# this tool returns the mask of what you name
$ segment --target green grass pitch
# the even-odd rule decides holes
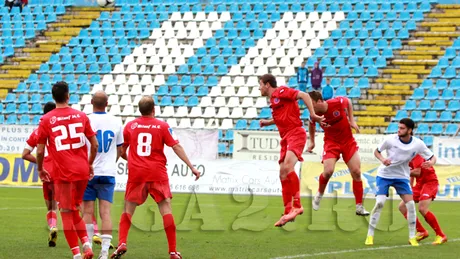
[[[407,223],[397,210],[397,202],[387,202],[372,247],[365,247],[364,242],[366,237],[368,218],[355,216],[353,199],[324,199],[318,212],[311,210],[311,198],[303,198],[302,202],[306,212],[297,218],[296,222],[287,224],[284,228],[276,228],[272,226],[282,212],[281,197],[253,196],[175,194],[173,201],[173,212],[178,230],[177,237],[178,249],[185,258],[209,259],[284,258],[357,258],[361,256],[372,258],[459,258],[460,230],[457,224],[460,218],[460,207],[458,203],[437,201],[433,203],[431,208],[451,241],[441,246],[431,246],[435,234],[421,217],[422,223],[429,229],[430,237],[422,242],[420,247],[407,247],[408,236]],[[3,224],[0,237],[0,258],[32,258],[36,259],[63,258],[71,258],[71,254],[61,230],[59,234],[57,248],[47,248],[47,229],[44,204],[41,189],[0,188],[0,219]],[[168,258],[166,237],[163,229],[161,217],[153,200],[149,199],[147,203],[137,209],[128,240],[128,252],[124,258],[133,259]],[[123,193],[117,192],[111,216],[114,223],[114,244],[117,244],[118,224],[123,204]],[[365,206],[370,211],[374,204],[374,198],[366,198]],[[99,254],[99,247],[95,245],[95,255]],[[58,220],[60,226],[60,216]]]

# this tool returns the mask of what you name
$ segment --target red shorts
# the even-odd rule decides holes
[[[54,183],[52,182],[43,182],[42,186],[43,190],[44,199],[48,201],[50,201],[54,200],[55,196],[54,191]]]
[[[348,162],[358,150],[359,149],[357,144],[355,140],[354,139],[349,141],[341,143],[338,143],[330,141],[325,141],[324,146],[322,161],[324,162],[326,160],[332,158],[339,160],[341,154],[345,163],[349,163]]]
[[[415,202],[418,202],[424,200],[430,200],[428,199],[435,200],[438,189],[438,181],[431,181],[425,183],[417,184],[412,188],[413,192],[413,198]]]
[[[302,154],[304,150],[306,143],[307,139],[307,135],[305,129],[301,127],[299,127],[291,130],[284,136],[280,143],[281,147],[279,163],[280,163],[284,162],[287,152],[288,151],[292,151],[297,157],[300,162],[302,162],[303,161]]]
[[[125,200],[135,203],[139,205],[143,204],[146,200],[149,194],[154,200],[158,203],[168,198],[172,198],[172,195],[170,189],[169,181],[158,181],[154,182],[145,182],[141,183],[135,182],[128,182],[126,188],[125,196]]]
[[[78,181],[69,182],[59,181],[55,181],[54,187],[55,191],[55,199],[57,202],[60,209],[77,210],[80,205],[81,205],[87,184],[89,180],[82,180]]]

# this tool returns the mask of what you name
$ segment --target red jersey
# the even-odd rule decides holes
[[[330,141],[338,143],[344,143],[349,140],[353,140],[353,136],[346,109],[348,109],[349,102],[347,98],[338,97],[331,99],[327,100],[328,108],[325,113],[317,113],[318,116],[324,116],[324,124],[326,125],[321,125],[321,127],[324,131],[324,141]]]
[[[299,91],[285,86],[281,86],[276,89],[273,93],[270,99],[270,107],[272,110],[272,116],[282,138],[291,130],[298,127],[302,127],[303,124],[300,118],[300,111],[297,100],[297,96]]]
[[[69,107],[64,108],[56,108],[43,116],[38,129],[39,135],[38,144],[44,144],[48,143],[48,150],[49,154],[52,158],[53,164],[53,174],[54,180],[69,181],[89,180],[89,174],[88,151],[85,139],[94,136],[95,134],[91,127],[90,122],[86,114]]]
[[[26,147],[24,147],[32,152],[38,144],[38,129],[35,129],[31,134],[26,142]],[[50,173],[52,179],[53,166],[51,158],[48,154],[48,145],[45,149],[45,156],[43,164],[44,169]]]
[[[164,144],[171,147],[179,143],[168,124],[155,118],[147,117],[140,117],[128,123],[124,129],[124,143],[123,145],[125,148],[130,147],[128,154],[128,182],[144,182],[165,181],[169,179],[168,176],[166,166],[167,159],[164,153]]]
[[[426,169],[422,167],[422,163],[426,160],[421,156],[417,154],[409,163],[409,167],[412,169],[421,168],[421,171],[420,176],[416,177],[416,182],[417,184],[422,183],[426,183],[432,181],[438,181],[434,168],[432,167]]]

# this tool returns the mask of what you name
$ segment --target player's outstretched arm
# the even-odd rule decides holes
[[[180,144],[175,144],[177,145],[172,146],[172,148],[175,153],[192,171],[192,172],[196,177],[195,181],[196,179],[197,181],[200,177],[201,173],[193,166],[183,148]]]
[[[347,112],[351,128],[355,129],[356,133],[358,133],[360,132],[359,127],[354,119],[353,112],[353,105],[350,99],[343,97],[343,98],[347,100],[348,104]]]
[[[89,157],[89,166],[90,170],[89,175],[90,173],[90,178],[91,180],[94,175],[93,166],[93,163],[96,157],[98,149],[99,144],[98,143],[96,136],[93,136],[88,139],[90,141],[91,147]]]
[[[274,125],[275,123],[273,119],[270,119],[268,120],[263,119],[259,121],[260,127],[271,126],[269,125]]]
[[[35,156],[34,157],[31,153],[32,151],[26,148],[25,147],[22,153],[22,159],[26,160],[32,163],[37,163]]]
[[[315,123],[310,121],[308,122],[309,126],[309,132],[308,130],[309,138],[309,142],[307,152],[312,152],[315,146],[315,136],[316,130]]]
[[[304,102],[308,109],[310,113],[310,117],[314,120],[312,121],[320,122],[324,121],[324,116],[320,116],[316,115],[316,114],[313,107],[312,101],[310,97],[307,93],[299,91],[297,95],[297,99],[301,99]]]
[[[39,174],[40,179],[47,182],[50,181],[50,174],[43,168],[43,164],[45,152],[45,144],[38,144],[37,147],[37,155],[36,159],[37,165],[37,170]]]

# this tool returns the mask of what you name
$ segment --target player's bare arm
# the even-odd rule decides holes
[[[35,156],[34,157],[31,153],[31,150],[30,150],[26,148],[25,148],[22,153],[22,159],[26,160],[32,163],[37,163]]]
[[[309,140],[307,152],[313,153],[312,152],[315,146],[315,138],[316,128],[314,123],[309,121],[308,123],[309,131],[308,129]]]
[[[50,180],[50,174],[43,168],[43,164],[45,152],[45,144],[38,144],[37,147],[37,155],[36,159],[37,165],[37,169],[39,176],[42,181],[49,182]]]
[[[413,168],[415,169],[411,169],[410,172],[410,176],[412,177],[416,177],[420,176],[421,172],[421,168]]]
[[[129,146],[125,146],[126,144],[122,146],[121,151],[121,155],[120,155],[124,160],[128,161],[127,150]]]
[[[187,164],[187,165],[192,171],[192,172],[196,177],[195,181],[199,179],[201,174],[192,164],[190,161],[183,148],[180,144],[177,144],[172,147],[173,150],[176,154],[183,162]]]
[[[324,121],[324,116],[320,116],[316,115],[316,114],[313,107],[312,101],[310,97],[307,93],[299,91],[299,92],[297,96],[298,101],[300,99],[304,102],[308,109],[310,113],[310,117],[316,122],[320,122]]]
[[[116,161],[119,161],[117,160],[121,157],[122,151],[122,146],[118,146],[117,149],[117,156]]]
[[[354,119],[353,112],[353,106],[352,101],[345,97],[344,99],[347,99],[348,103],[348,105],[347,112],[351,128],[352,128],[357,132],[355,133],[360,133],[359,127]]]
[[[437,160],[436,156],[433,155],[431,158],[426,161],[422,163],[422,168],[429,168],[435,165]]]
[[[383,156],[379,151],[377,148],[374,152],[374,156],[379,160],[386,166],[392,165],[391,164],[391,160],[384,157]]]
[[[89,164],[90,172],[89,170],[90,178],[91,179],[92,179],[94,175],[93,164],[94,160],[95,160],[99,144],[98,143],[96,136],[93,136],[88,139],[90,141],[91,147],[89,157]]]
[[[275,124],[275,121],[273,119],[265,120],[267,119],[263,119],[259,121],[260,127],[263,127],[273,125]]]

